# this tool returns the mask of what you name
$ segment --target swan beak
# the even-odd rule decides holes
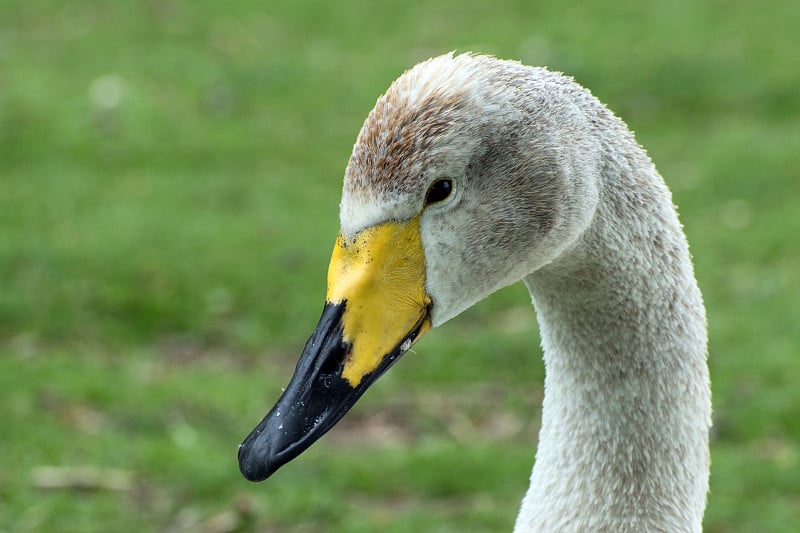
[[[250,481],[263,481],[281,466],[299,455],[338,422],[372,383],[379,377],[431,327],[430,312],[432,302],[425,289],[425,264],[419,229],[419,218],[403,222],[388,222],[363,230],[352,238],[338,236],[329,267],[326,304],[319,322],[303,350],[291,381],[277,403],[240,446],[238,455],[241,473]]]

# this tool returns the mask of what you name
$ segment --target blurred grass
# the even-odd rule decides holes
[[[0,531],[338,531],[510,531],[532,464],[543,373],[534,322],[524,287],[511,286],[424,339],[330,435],[264,485],[250,485],[238,475],[235,447],[278,395],[321,309],[328,256],[335,236],[341,175],[357,131],[376,98],[402,70],[427,57],[455,49],[480,51],[565,71],[590,88],[634,128],[673,190],[693,251],[708,308],[715,409],[712,479],[705,529],[714,532],[790,532],[800,527],[800,332],[800,239],[800,74],[797,64],[800,5],[795,2],[597,2],[576,6],[558,3],[450,1],[430,3],[197,1],[83,2],[5,0],[0,5],[0,406]],[[86,464],[131,470],[134,486],[123,492],[37,489],[33,478],[36,466]]]

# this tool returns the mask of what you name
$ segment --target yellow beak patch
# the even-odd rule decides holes
[[[342,375],[354,389],[360,383],[363,377],[376,369],[382,360],[401,344],[416,327],[420,326],[418,338],[430,329],[428,311],[431,301],[425,290],[425,260],[420,237],[419,216],[405,222],[388,222],[362,230],[354,237],[349,239],[339,235],[334,248],[328,272],[327,301],[334,304],[346,301],[343,317],[343,341],[351,346],[344,363]]]

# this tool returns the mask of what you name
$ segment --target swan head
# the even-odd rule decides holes
[[[599,201],[598,175],[601,163],[601,145],[592,123],[601,119],[588,92],[562,75],[484,56],[450,54],[429,60],[405,72],[380,98],[362,126],[346,169],[340,209],[341,230],[329,266],[326,305],[321,319],[304,350],[289,386],[273,409],[243,443],[239,451],[240,469],[249,480],[263,480],[314,442],[346,413],[369,386],[432,326],[438,326],[500,288],[517,281],[559,257],[578,242],[591,223]]]

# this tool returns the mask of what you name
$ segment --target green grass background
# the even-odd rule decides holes
[[[800,3],[790,0],[536,2],[452,0],[439,2],[178,0],[114,1],[1,0],[0,5],[0,531],[221,531],[302,532],[510,531],[533,461],[544,377],[534,315],[521,284],[506,289],[429,335],[370,391],[339,427],[264,484],[249,484],[237,473],[236,446],[277,398],[322,307],[327,263],[335,235],[341,176],[357,132],[378,95],[404,70],[422,59],[452,50],[482,52],[557,69],[575,76],[628,122],[655,160],[679,204],[708,308],[714,404],[713,466],[705,530],[713,532],[792,532],[800,530],[800,95]],[[42,489],[35,480],[37,466],[119,467],[133,476],[127,491]]]

